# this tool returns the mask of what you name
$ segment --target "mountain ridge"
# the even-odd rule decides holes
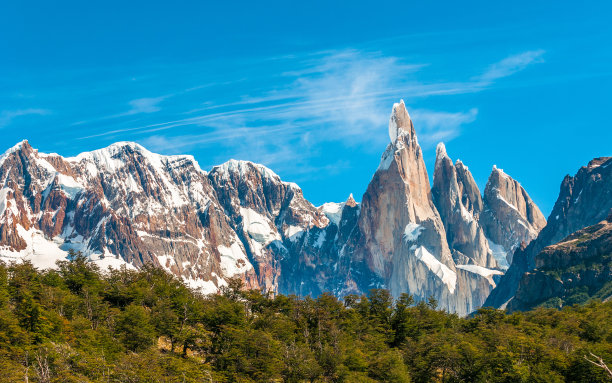
[[[511,266],[498,285],[487,299],[484,305],[504,308],[510,302],[516,291],[523,274],[535,268],[535,258],[546,247],[554,244],[575,232],[604,220],[612,209],[612,165],[612,157],[599,157],[590,161],[586,166],[582,166],[574,176],[566,175],[561,183],[559,195],[544,227],[535,239],[527,245],[517,249]]]
[[[0,255],[10,259],[36,257],[48,251],[44,266],[50,266],[70,249],[83,251],[88,257],[104,266],[125,263],[138,267],[150,262],[182,278],[192,287],[205,292],[215,292],[234,276],[241,276],[247,287],[288,294],[317,295],[329,291],[339,296],[364,293],[375,287],[388,288],[395,297],[408,292],[418,300],[437,299],[442,308],[465,315],[481,306],[503,272],[500,261],[519,245],[518,240],[498,244],[491,241],[492,234],[482,223],[483,213],[488,212],[501,232],[508,232],[518,217],[528,227],[532,221],[527,208],[535,205],[518,182],[504,174],[508,187],[499,188],[516,212],[507,213],[503,204],[491,204],[480,191],[466,165],[460,159],[453,164],[442,144],[431,186],[415,129],[404,102],[393,104],[389,124],[389,143],[360,203],[350,195],[345,202],[314,205],[304,198],[301,188],[297,184],[284,181],[269,168],[249,161],[229,160],[205,172],[191,155],[167,156],[153,153],[137,143],[123,141],[72,157],[40,153],[23,140],[0,157],[0,179],[3,179],[0,216]],[[436,175],[439,160],[448,171]]]

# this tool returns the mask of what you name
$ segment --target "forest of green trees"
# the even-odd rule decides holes
[[[257,291],[243,291],[239,280],[234,280],[218,295],[202,296],[190,290],[175,277],[153,267],[135,271],[102,272],[77,255],[72,262],[60,262],[56,270],[38,270],[30,264],[0,264],[0,381],[5,382],[610,382],[610,376],[597,362],[599,357],[609,365],[612,361],[612,303],[593,302],[560,310],[544,309],[510,315],[498,310],[483,309],[469,318],[461,318],[437,309],[435,300],[417,303],[407,294],[395,301],[386,290],[371,290],[368,296],[348,296],[341,300],[326,293],[315,299],[280,295],[272,297]]]

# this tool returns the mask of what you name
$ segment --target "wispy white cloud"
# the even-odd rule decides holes
[[[319,154],[319,147],[326,142],[336,142],[344,146],[360,146],[368,150],[380,146],[387,139],[386,134],[379,134],[387,123],[391,102],[403,98],[414,103],[424,97],[462,94],[480,92],[493,86],[496,80],[512,75],[542,60],[543,51],[530,51],[508,57],[485,68],[481,74],[463,81],[430,83],[422,83],[416,80],[419,71],[425,68],[426,64],[408,64],[396,57],[390,57],[377,53],[354,50],[346,50],[302,57],[293,70],[284,72],[280,75],[284,80],[272,88],[237,97],[235,101],[218,104],[207,102],[199,108],[189,110],[188,117],[138,126],[129,126],[87,135],[81,139],[100,137],[115,137],[123,139],[125,134],[141,135],[140,142],[152,150],[167,153],[189,152],[195,147],[214,145],[220,156],[214,160],[221,162],[230,157],[250,159],[280,169],[289,164],[314,171],[313,159]],[[443,140],[448,141],[460,134],[462,127],[474,121],[479,113],[476,107],[467,110],[457,111],[416,109],[410,111],[422,144],[428,146]],[[152,113],[160,110],[159,104],[168,96],[132,100],[129,114]]]
[[[296,108],[290,108],[285,111],[286,117],[298,120],[306,118],[328,126],[325,131],[327,138],[340,137],[353,141],[362,142],[373,138],[364,136],[372,127],[386,125],[390,106],[380,101],[392,89],[405,81],[408,74],[418,71],[423,66],[405,64],[395,57],[388,57],[351,50],[337,53],[324,57],[317,63],[308,69],[309,74],[304,77],[301,73],[286,93],[296,96],[301,96],[303,102]]]
[[[543,56],[545,52],[544,50],[533,50],[524,52],[507,57],[500,61],[493,64],[481,75],[476,78],[476,80],[486,83],[490,83],[498,79],[510,76],[518,72],[523,70],[531,64],[543,62]]]
[[[115,114],[75,122],[70,125],[75,126],[88,124],[111,120],[118,119],[129,116],[132,116],[140,114],[148,114],[157,112],[161,110],[160,103],[166,99],[174,96],[171,94],[157,97],[151,97],[139,98],[131,100],[127,103],[129,107],[127,111]],[[90,137],[83,137],[86,138],[90,138],[98,135],[93,135]]]
[[[441,141],[448,141],[459,135],[461,126],[471,123],[476,119],[478,112],[478,108],[473,108],[466,112],[455,112],[455,113],[440,111],[435,111],[419,109],[413,110],[410,114],[415,126],[418,126],[420,131],[418,135],[420,143],[428,146],[436,144]]]
[[[7,110],[0,112],[0,128],[7,126],[15,119],[19,117],[34,115],[46,115],[50,114],[50,111],[46,109],[29,108],[27,109]]]
[[[135,99],[128,102],[131,107],[131,109],[125,114],[153,113],[161,110],[159,104],[169,96],[160,96],[162,97],[148,98],[143,98]]]

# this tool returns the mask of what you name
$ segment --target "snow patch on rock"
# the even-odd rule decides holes
[[[442,263],[429,252],[424,246],[421,246],[416,249],[415,254],[416,258],[423,262],[433,274],[434,274],[446,285],[452,295],[454,293],[456,286],[457,276],[455,272]]]
[[[177,265],[175,260],[173,256],[169,255],[164,255],[156,256],[162,268],[171,273],[172,273],[171,269],[172,267]]]
[[[75,199],[78,193],[80,193],[84,188],[84,186],[76,181],[74,178],[57,172],[57,180],[60,187],[63,192],[71,199]]]
[[[414,223],[410,223],[405,226],[404,233],[403,237],[406,242],[412,242],[416,241],[424,229],[421,225]]]
[[[301,238],[304,232],[304,229],[298,226],[288,225],[286,229],[284,231],[285,237],[286,237],[292,242],[296,241]]]
[[[376,171],[381,170],[387,170],[393,161],[394,159],[395,147],[391,144],[390,144],[382,155],[380,163]]]
[[[468,212],[460,201],[459,202],[460,209],[461,211],[461,215],[464,220],[469,223],[474,221],[474,219],[473,215]]]
[[[243,228],[251,238],[259,243],[266,245],[274,240],[281,239],[277,232],[272,227],[269,220],[251,208],[240,207],[240,213],[243,218]]]
[[[274,172],[265,166],[248,161],[230,159],[230,160],[220,165],[213,167],[213,170],[219,172],[223,174],[227,177],[229,174],[236,173],[242,178],[245,178],[248,174],[251,168],[255,168],[264,178],[268,178],[280,181],[280,177]]]
[[[326,231],[323,230],[319,232],[313,246],[317,248],[321,248],[323,245],[325,241],[326,237]]]
[[[17,262],[30,261],[37,267],[43,269],[57,269],[56,262],[68,260],[68,252],[71,248],[76,251],[81,251],[82,255],[88,258],[90,262],[95,263],[103,272],[109,268],[118,269],[124,265],[130,269],[135,269],[134,266],[126,262],[122,258],[110,253],[105,247],[103,253],[95,252],[86,249],[86,244],[80,243],[66,243],[63,237],[57,236],[52,239],[46,238],[42,231],[32,228],[28,230],[24,229],[21,225],[17,225],[17,229],[18,235],[26,241],[26,248],[20,251],[15,251],[4,246],[0,246],[0,260]]]
[[[0,157],[0,166],[2,165],[6,158],[10,156],[13,153],[21,149],[23,145],[23,144],[27,142],[27,140],[22,140],[22,141],[18,143],[4,152]]]
[[[183,278],[183,280],[188,287],[192,289],[200,292],[205,295],[213,294],[218,293],[219,289],[212,280],[208,280],[188,278]],[[226,285],[225,280],[220,280],[220,286]]]
[[[512,204],[509,202],[499,194],[499,191],[496,195],[497,198],[503,202],[512,209],[518,212],[517,208]]]
[[[498,270],[490,269],[477,265],[456,265],[457,268],[460,269],[476,274],[480,275],[486,278],[490,278],[494,275],[503,275],[503,272]]]
[[[466,271],[470,273],[478,275],[486,279],[489,284],[495,289],[496,284],[494,280],[493,281],[493,276],[497,275],[501,275],[505,274],[502,271],[491,269],[476,265],[456,265],[456,268],[462,270]]]
[[[5,187],[1,189],[0,190],[0,216],[2,216],[6,210],[6,209],[8,205],[7,197],[8,193],[12,190],[9,188]]]
[[[247,271],[252,268],[252,266],[237,238],[236,241],[232,243],[229,247],[221,245],[217,247],[218,250],[221,256],[220,266],[225,276],[229,277],[246,272]]]
[[[491,251],[493,256],[497,262],[500,268],[505,269],[509,268],[508,258],[507,260],[508,253],[502,245],[497,244],[488,238],[486,238],[488,243],[489,248]]]
[[[345,203],[340,203],[330,202],[322,205],[319,208],[327,218],[337,226],[338,226],[341,219],[342,213]]]

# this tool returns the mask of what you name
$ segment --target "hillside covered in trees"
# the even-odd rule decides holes
[[[386,290],[372,290],[368,296],[347,296],[343,301],[325,293],[316,299],[282,295],[271,297],[256,291],[243,291],[239,280],[232,280],[221,294],[204,297],[188,289],[175,277],[155,268],[102,272],[77,254],[72,262],[60,262],[57,270],[39,271],[30,264],[0,264],[0,381],[11,382],[537,382],[610,382],[606,371],[584,358],[598,356],[609,365],[612,358],[612,304],[595,301],[558,310],[542,309],[509,315],[497,310],[483,309],[471,317],[461,318],[437,309],[435,301],[417,303],[407,294],[395,301]]]

